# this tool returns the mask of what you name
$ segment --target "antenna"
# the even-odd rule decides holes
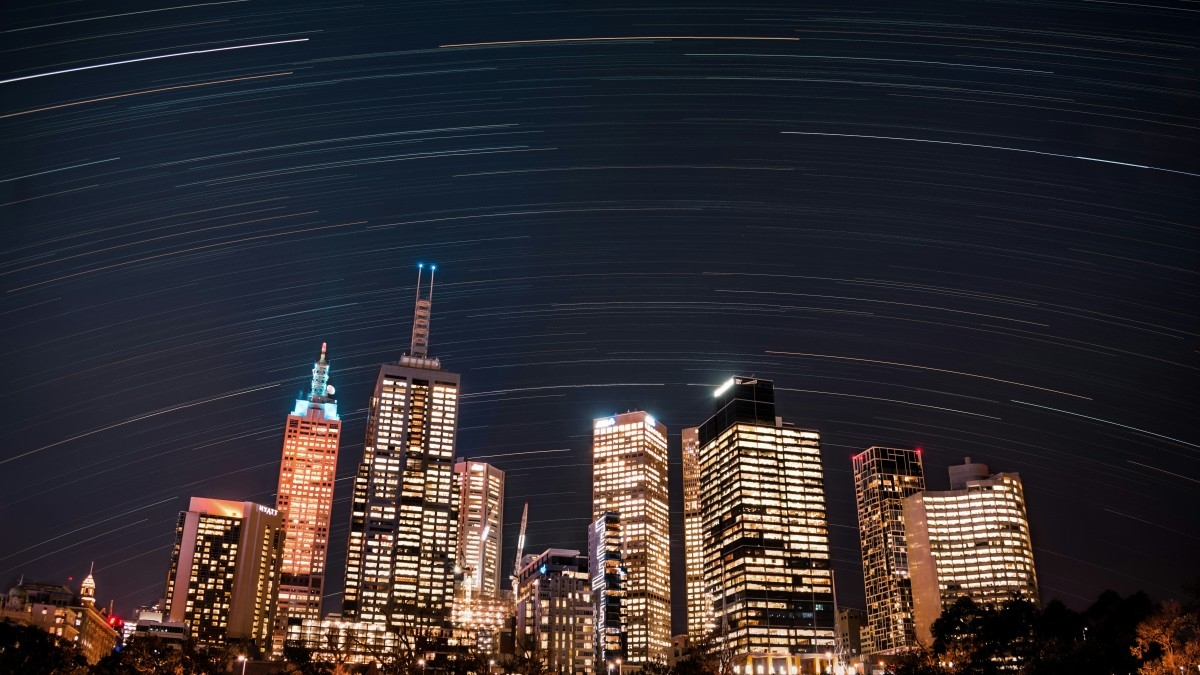
[[[427,295],[423,298],[421,292],[421,280],[424,264],[420,263],[418,267],[418,275],[410,355],[419,358],[428,358],[429,334],[434,275],[436,271],[436,265],[430,265],[431,271]]]

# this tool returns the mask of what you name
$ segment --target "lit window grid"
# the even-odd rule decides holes
[[[454,466],[459,482],[457,561],[465,574],[470,574],[473,591],[489,597],[496,597],[501,588],[500,581],[504,494],[504,471],[484,462],[460,461]]]
[[[868,620],[864,628],[865,650],[869,653],[891,653],[915,644],[912,591],[908,576],[907,549],[903,516],[903,498],[924,490],[923,465],[921,455],[917,450],[874,446],[853,457],[861,552],[863,564]]]
[[[382,369],[371,402],[363,460],[356,475],[348,550],[343,612],[349,618],[407,626],[436,625],[448,618],[453,598],[453,577],[457,524],[453,515],[458,494],[454,489],[453,467],[458,393],[457,376],[438,371],[385,364]]]
[[[963,595],[981,603],[1001,603],[1015,595],[1038,603],[1039,595],[1022,485],[1016,474],[999,474],[999,478],[968,483],[967,489],[945,492],[926,492],[923,497],[928,528],[930,551],[936,563],[937,578],[943,606],[949,606]]]
[[[681,431],[682,449],[683,499],[685,539],[685,586],[686,590],[687,632],[690,640],[697,642],[709,635],[714,629],[711,604],[704,583],[704,534],[700,501],[700,477],[698,428],[688,428]]]
[[[669,514],[667,490],[667,450],[666,429],[644,412],[616,415],[612,426],[593,426],[593,516],[598,518],[607,511],[618,512],[620,519],[623,565],[627,572],[622,603],[626,624],[626,661],[635,664],[669,656],[671,645],[669,530]]]
[[[722,640],[737,654],[757,652],[789,653],[823,651],[834,645],[835,627],[832,619],[825,625],[817,623],[816,612],[832,616],[833,599],[823,475],[818,431],[741,423],[733,425],[700,449],[700,497],[706,541],[704,548],[704,578],[716,629],[723,634]],[[737,545],[745,536],[758,536],[766,546],[750,548]],[[721,551],[733,551],[723,557]]]

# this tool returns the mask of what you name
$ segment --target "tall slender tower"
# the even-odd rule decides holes
[[[488,598],[495,598],[501,589],[501,542],[503,519],[505,473],[498,468],[485,462],[459,460],[454,468],[459,488],[457,562],[464,575],[464,582],[473,593]]]
[[[434,266],[428,288],[423,296],[420,268],[410,353],[395,363],[382,364],[370,403],[363,457],[354,481],[343,607],[343,618],[386,625],[394,631],[444,626],[449,622],[453,598],[457,520],[453,473],[460,375],[443,371],[439,360],[428,355]]]
[[[903,500],[903,514],[907,529],[907,543],[911,575],[913,613],[917,637],[927,643],[932,639],[931,626],[943,610],[965,595],[978,603],[1001,603],[1016,597],[1039,603],[1039,595],[1022,482],[1017,473],[989,474],[988,466],[967,460],[963,464],[949,467],[951,486],[950,491],[926,491],[910,495]]]
[[[593,518],[598,519],[610,511],[618,514],[622,541],[623,563],[627,574],[624,585],[623,607],[627,633],[627,662],[636,665],[652,660],[667,661],[671,648],[670,549],[668,494],[667,428],[646,412],[632,412],[593,420]]]
[[[903,499],[924,489],[923,465],[920,450],[890,448],[874,446],[852,458],[857,500],[859,529],[867,610],[867,624],[864,628],[864,652],[871,654],[892,654],[915,645],[912,590],[910,582],[903,512]]]
[[[299,623],[305,619],[319,619],[324,586],[324,576],[341,428],[333,386],[329,384],[329,365],[326,359],[326,346],[323,342],[319,360],[313,365],[309,396],[298,398],[286,422],[277,493],[276,507],[282,519],[285,535],[275,629],[272,643],[274,654],[281,655],[287,625]]]
[[[715,391],[715,413],[699,429],[700,497],[704,538],[704,577],[717,630],[714,648],[731,652],[744,672],[823,672],[828,663],[819,661],[835,644],[836,621],[819,431],[797,428],[775,416],[773,383],[757,378],[733,377]]]
[[[685,536],[685,574],[687,625],[688,638],[696,643],[709,635],[714,627],[712,623],[712,607],[711,598],[704,586],[704,545],[703,522],[700,499],[699,428],[693,427],[682,430],[683,512]]]

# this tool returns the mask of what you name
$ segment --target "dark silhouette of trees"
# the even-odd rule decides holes
[[[19,673],[31,675],[85,675],[88,671],[88,664],[81,651],[74,645],[60,639],[37,627],[0,620],[0,673]]]

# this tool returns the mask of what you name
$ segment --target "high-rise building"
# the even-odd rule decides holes
[[[685,577],[687,625],[687,638],[693,642],[697,642],[709,636],[713,630],[711,598],[704,587],[704,540],[702,514],[700,506],[699,428],[684,428],[681,433],[682,443],[683,513],[685,543]]]
[[[537,556],[527,556],[527,562],[517,574],[518,584],[516,614],[517,639],[538,649],[550,673],[561,675],[591,675],[593,671],[593,611],[587,556],[581,556],[577,550],[549,549]]]
[[[250,640],[264,650],[270,643],[277,600],[277,586],[284,539],[281,518],[275,509],[261,504],[193,497],[187,510],[179,514],[174,548],[167,581],[164,610],[170,622],[187,622],[193,639],[201,645],[218,645],[228,640]]]
[[[501,549],[503,521],[505,473],[489,463],[462,459],[455,464],[454,469],[459,488],[457,562],[464,576],[464,584],[469,585],[473,594],[495,599],[501,589]]]
[[[623,564],[626,571],[623,604],[627,632],[626,662],[635,665],[654,660],[666,662],[671,652],[670,545],[668,495],[667,428],[646,412],[631,412],[593,420],[593,518],[597,519],[609,511],[619,514]]]
[[[913,602],[909,574],[902,503],[902,499],[925,489],[920,449],[903,449],[874,446],[853,457],[852,461],[856,490],[860,543],[868,621],[862,635],[864,651],[869,654],[893,654],[914,646]]]
[[[947,491],[926,491],[904,498],[903,505],[917,638],[927,644],[931,641],[931,626],[944,609],[965,595],[978,603],[1000,603],[1015,598],[1022,598],[1038,604],[1039,595],[1022,483],[1017,473],[989,474],[987,466],[967,459],[963,465],[950,466],[951,489]]]
[[[607,667],[624,659],[626,654],[626,620],[623,605],[626,571],[623,563],[620,515],[615,512],[605,512],[588,526],[588,568],[591,575],[591,586],[593,613],[593,665],[596,673],[603,674]]]
[[[386,624],[393,631],[424,630],[449,625],[453,600],[457,520],[455,507],[457,500],[453,475],[460,375],[443,371],[439,360],[428,355],[429,325],[433,283],[432,273],[427,295],[423,297],[419,275],[410,354],[382,366],[370,401],[362,461],[355,476],[342,615],[349,621]]]
[[[819,431],[797,428],[776,416],[772,381],[738,376],[731,378],[715,391],[715,413],[699,429],[700,492],[705,560],[704,578],[713,613],[716,633],[714,648],[729,651],[743,672],[823,673],[825,653],[835,648],[836,620]]]
[[[281,654],[287,625],[309,619],[319,619],[324,588],[324,579],[341,427],[333,386],[329,384],[329,365],[326,359],[326,345],[322,344],[320,357],[313,367],[309,393],[297,399],[285,427],[276,506],[282,520],[285,535],[272,649],[276,655]]]

